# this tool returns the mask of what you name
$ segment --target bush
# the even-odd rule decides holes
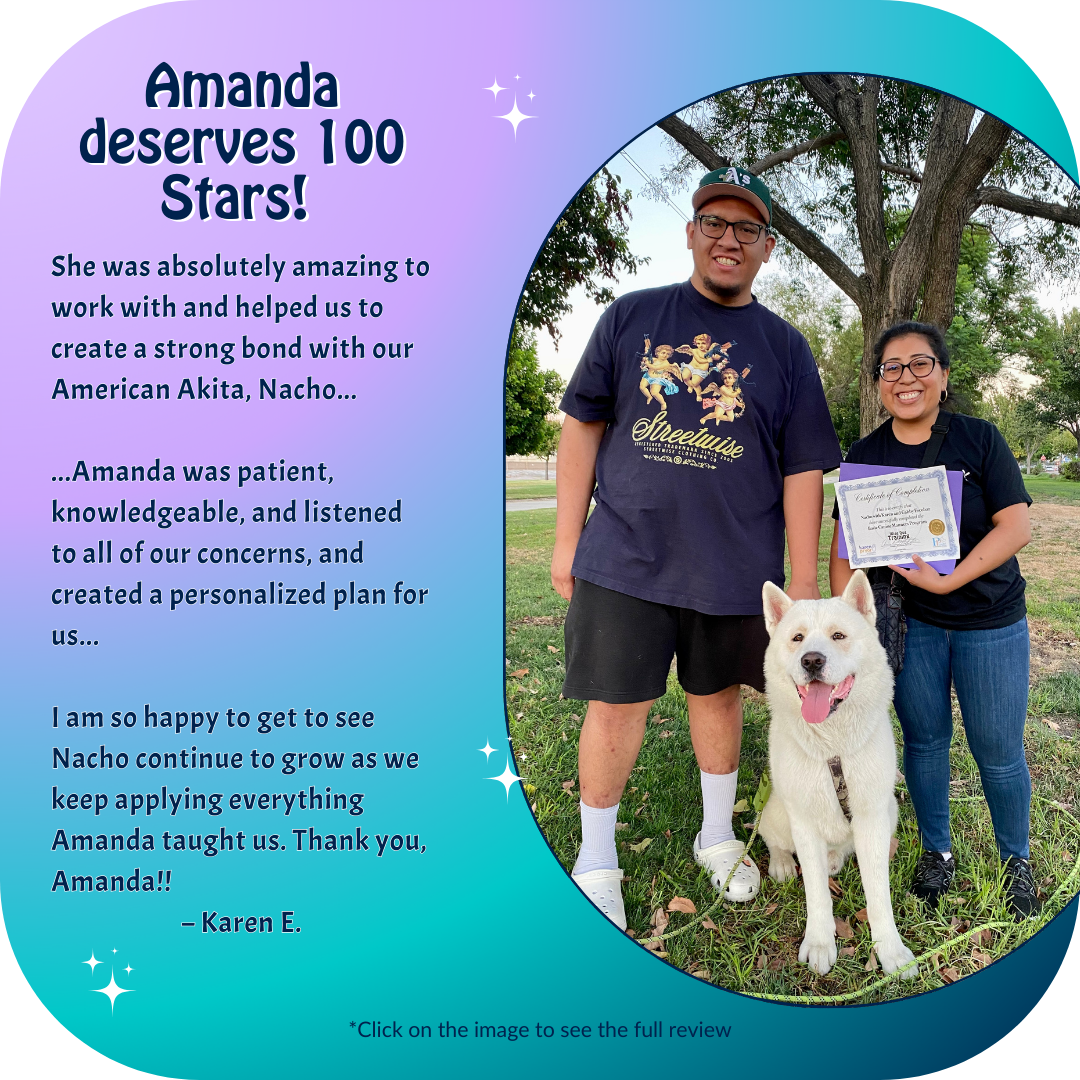
[[[1062,479],[1076,482],[1080,482],[1080,460],[1073,460],[1063,465],[1060,470],[1060,475]]]

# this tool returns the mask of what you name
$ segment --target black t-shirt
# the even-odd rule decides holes
[[[993,529],[992,516],[1008,506],[1032,501],[1027,492],[1018,465],[998,429],[990,422],[954,413],[936,463],[964,473],[960,529],[961,560]],[[941,628],[962,630],[991,629],[1007,626],[1025,617],[1025,584],[1015,557],[949,594],[940,596],[902,583],[905,612],[916,619]],[[907,445],[894,438],[891,418],[867,436],[850,446],[846,462],[881,466],[920,468],[927,444]],[[873,568],[871,579],[887,579],[891,572],[886,568]],[[834,502],[833,517],[839,516]]]
[[[623,295],[603,313],[562,400],[561,410],[582,422],[608,421],[597,459],[596,505],[578,544],[572,574],[624,594],[712,614],[761,614],[761,585],[767,579],[783,586],[784,523],[782,501],[784,475],[835,468],[841,456],[814,359],[802,334],[755,301],[733,309],[710,301],[688,282]]]

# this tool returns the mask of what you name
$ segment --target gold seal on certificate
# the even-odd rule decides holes
[[[945,467],[935,466],[838,482],[835,489],[851,568],[862,568],[909,562],[915,554],[927,561],[956,560],[960,557],[958,529]]]

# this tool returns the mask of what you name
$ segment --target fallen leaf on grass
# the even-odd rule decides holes
[[[670,920],[668,914],[665,912],[663,907],[659,907],[654,911],[650,920],[650,924],[656,936],[663,934]]]
[[[770,903],[765,909],[764,914],[769,915],[773,913],[777,909],[778,905],[777,903]]]
[[[669,738],[674,735],[674,732],[666,729],[659,733],[659,737],[663,739]]]
[[[558,648],[548,644],[547,648],[549,652],[557,654],[561,651]]]
[[[705,969],[700,969],[696,971],[691,972],[692,976],[696,978],[708,980],[710,977],[709,972]]]
[[[1059,731],[1061,725],[1047,718],[1043,717],[1042,722],[1052,730],[1055,731]]]
[[[977,948],[973,948],[971,955],[972,959],[981,966],[985,967],[993,962],[991,956]]]
[[[950,786],[961,786],[965,781],[962,779],[958,779],[950,781]]]
[[[868,972],[877,970],[878,966],[878,961],[876,956],[876,952],[873,948],[870,953],[870,956],[867,962],[864,966],[864,970],[868,971]]]
[[[843,889],[839,882],[831,876],[828,880],[829,889],[832,894],[838,898],[843,895]]]
[[[695,914],[697,909],[693,901],[685,897],[675,896],[668,902],[667,909],[668,912],[679,912],[687,914]]]
[[[536,786],[530,783],[525,783],[524,788],[527,794],[532,794],[536,792]]]
[[[895,836],[890,839],[889,856],[890,861],[895,855],[899,846],[899,840]]]
[[[561,786],[564,791],[570,791],[575,787],[576,781],[572,779],[562,782]]]
[[[854,917],[860,922],[864,923],[868,922],[868,912],[866,908],[864,908],[856,912]]]
[[[745,799],[742,799],[735,803],[733,807],[733,813],[744,813],[749,809],[749,805]]]
[[[530,673],[528,668],[521,668],[510,673],[509,677],[517,678],[522,677]]]
[[[714,922],[709,917],[705,917],[702,921],[701,925],[704,929],[716,931],[719,929]]]
[[[845,946],[838,950],[838,955],[850,957],[855,955],[856,949],[852,946]]]
[[[629,823],[625,822],[617,822],[615,825],[615,831],[623,830],[629,827]]]
[[[1067,850],[1062,850],[1061,855],[1062,859],[1067,862],[1073,862],[1073,856],[1071,852]]]
[[[947,984],[953,984],[961,978],[960,972],[956,968],[950,967],[940,968],[939,973],[943,981]]]
[[[764,970],[768,961],[767,953],[761,952],[758,957],[755,966],[759,970]]]
[[[848,921],[837,916],[834,916],[835,930],[837,938],[848,939],[854,937],[852,929]]]
[[[653,717],[651,721],[654,725],[659,725],[671,722],[670,718],[657,717]]]
[[[781,954],[769,959],[768,966],[769,970],[774,971],[780,970],[784,965],[784,959]]]
[[[637,844],[630,845],[630,850],[635,853],[642,853],[652,842],[652,838],[645,838]]]

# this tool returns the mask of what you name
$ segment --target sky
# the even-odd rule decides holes
[[[670,200],[683,210],[682,216],[669,204],[651,199],[646,192],[646,182],[620,153],[607,165],[632,191],[629,245],[634,255],[648,257],[651,262],[633,274],[622,275],[617,285],[609,283],[617,296],[635,290],[665,285],[688,278],[692,268],[690,252],[686,248],[684,226],[691,213],[691,188],[673,194]],[[580,286],[572,292],[569,299],[573,309],[559,324],[562,336],[557,349],[546,330],[538,333],[538,355],[542,368],[555,370],[566,380],[571,376],[597,320],[603,309],[588,298]],[[657,127],[643,134],[626,148],[626,153],[653,178],[659,178],[663,167],[674,160],[669,140]],[[1069,283],[1055,283],[1035,290],[1042,307],[1059,315],[1080,302],[1080,281]],[[785,271],[783,261],[775,257],[763,268],[757,280],[759,284]]]

